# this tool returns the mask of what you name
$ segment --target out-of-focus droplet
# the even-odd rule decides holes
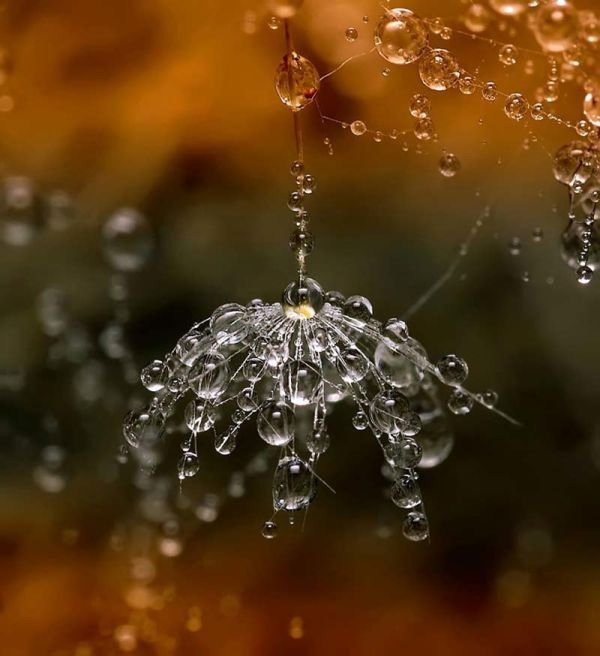
[[[515,45],[509,44],[504,44],[500,49],[499,54],[499,58],[500,62],[507,66],[512,66],[516,64],[518,59],[518,50]]]
[[[442,175],[449,178],[454,176],[460,171],[461,167],[461,163],[459,159],[455,154],[449,153],[444,153],[440,159],[439,164],[439,170]]]
[[[584,99],[583,111],[588,121],[597,127],[600,127],[600,84],[594,90],[587,93]]]
[[[123,208],[111,215],[102,227],[102,235],[104,255],[110,266],[119,271],[126,272],[139,271],[147,264],[154,250],[154,238],[149,221],[138,211],[131,208]]]
[[[367,126],[363,121],[359,120],[354,120],[350,125],[350,129],[353,135],[360,136],[364,135],[367,130]]]
[[[554,53],[563,52],[573,45],[579,28],[577,12],[569,0],[550,0],[537,9],[532,21],[533,33],[540,46],[547,52]]]

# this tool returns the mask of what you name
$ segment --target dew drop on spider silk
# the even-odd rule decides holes
[[[375,32],[374,40],[378,53],[387,61],[393,64],[401,65],[410,64],[421,57],[428,45],[429,35],[423,20],[409,10],[397,8],[395,9],[387,10],[378,23]]]

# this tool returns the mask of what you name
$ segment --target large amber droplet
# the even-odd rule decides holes
[[[277,69],[275,81],[276,90],[280,100],[294,111],[300,111],[313,101],[319,90],[320,84],[319,75],[314,65],[306,58],[295,52],[285,55]]]

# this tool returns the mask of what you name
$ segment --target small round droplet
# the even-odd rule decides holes
[[[354,120],[350,125],[350,129],[353,135],[360,136],[364,135],[367,130],[367,126],[363,121],[359,120]]]
[[[351,43],[356,41],[358,37],[358,31],[356,28],[352,27],[348,27],[345,32],[345,37],[347,41]]]
[[[505,102],[504,111],[507,117],[517,121],[523,120],[529,114],[529,104],[526,98],[521,93],[514,93],[509,95]]]
[[[458,157],[451,153],[444,153],[440,159],[439,164],[439,171],[443,176],[448,178],[453,177],[460,171],[461,167],[461,163]]]
[[[587,285],[592,280],[593,276],[593,270],[588,266],[582,266],[578,268],[576,273],[578,282],[583,285]]]
[[[452,354],[443,357],[437,362],[436,367],[438,373],[445,384],[454,386],[463,384],[468,376],[468,366],[464,359]]]
[[[429,535],[429,528],[427,518],[423,513],[417,512],[410,512],[405,520],[403,524],[403,534],[408,540],[415,541],[421,541],[427,539]]]

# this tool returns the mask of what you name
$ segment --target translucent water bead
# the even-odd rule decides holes
[[[284,56],[276,72],[275,85],[278,96],[283,103],[294,111],[301,111],[315,99],[320,87],[320,78],[315,66],[306,58],[295,52]]]
[[[146,408],[129,413],[123,427],[124,438],[147,464],[155,461],[158,448],[172,425],[180,429],[179,403],[185,404],[184,421],[190,432],[183,440],[177,474],[182,481],[198,474],[202,457],[195,451],[208,441],[197,439],[202,433],[211,433],[216,451],[224,456],[234,452],[242,426],[251,422],[259,439],[280,453],[273,480],[272,492],[274,511],[293,513],[306,508],[316,498],[318,461],[333,449],[326,419],[340,402],[354,403],[352,425],[357,432],[372,434],[394,483],[390,496],[396,506],[410,511],[405,526],[408,539],[421,539],[428,533],[415,468],[436,466],[448,456],[453,442],[444,407],[438,399],[438,384],[453,387],[447,408],[454,414],[467,414],[475,401],[487,405],[462,387],[467,374],[467,364],[456,356],[445,356],[434,367],[422,345],[411,337],[404,321],[393,317],[383,325],[373,318],[373,306],[365,296],[326,292],[314,279],[303,278],[288,285],[279,302],[269,304],[256,299],[245,306],[232,302],[218,307],[209,319],[193,326],[164,358],[152,361],[141,373],[142,382],[153,397]],[[262,529],[266,538],[274,537],[277,528],[271,519]]]
[[[426,53],[421,59],[419,63],[419,75],[424,85],[433,90],[438,91],[444,91],[453,87],[457,84],[460,77],[460,69],[457,61],[453,54],[447,50],[441,49],[435,49]]]
[[[133,272],[142,269],[148,262],[154,250],[154,236],[150,225],[145,217],[137,210],[130,208],[119,209],[107,219],[102,228],[103,251],[106,259],[110,266],[121,272]]]
[[[506,116],[519,122],[529,115],[529,104],[526,98],[522,95],[518,93],[512,93],[506,100],[504,109]]]
[[[540,46],[548,53],[561,53],[569,49],[573,44],[577,36],[579,25],[577,11],[569,0],[549,0],[536,10],[532,23],[533,33]]]
[[[394,8],[386,11],[377,24],[374,37],[375,45],[379,54],[387,61],[393,64],[403,65],[412,63],[421,57],[428,46],[429,36],[428,30],[422,19],[408,9]]]

